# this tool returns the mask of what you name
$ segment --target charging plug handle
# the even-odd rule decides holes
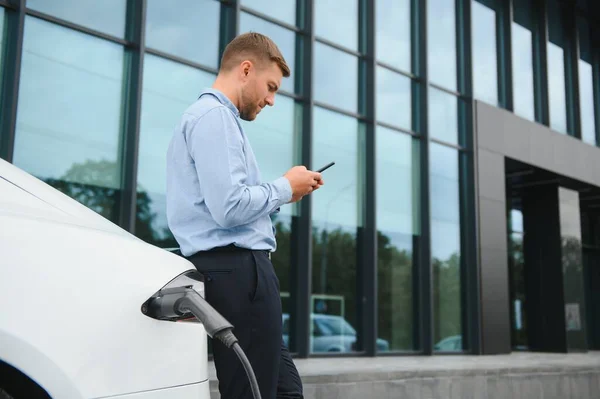
[[[190,289],[181,297],[175,302],[175,310],[183,314],[187,313],[191,313],[203,324],[208,335],[212,338],[217,338],[223,342],[230,349],[234,343],[238,341],[231,331],[234,327],[204,299],[196,292]]]
[[[245,370],[250,382],[252,392],[255,399],[261,399],[261,396],[258,383],[249,361],[239,344],[238,340],[232,332],[233,326],[204,299],[196,292],[192,290],[188,290],[176,303],[176,310],[183,313],[191,312],[195,317],[203,323],[208,334],[212,337],[216,337],[227,347],[233,349],[241,362]]]

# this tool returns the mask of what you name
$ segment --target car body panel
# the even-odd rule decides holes
[[[163,389],[140,392],[125,395],[111,396],[110,399],[169,399],[210,398],[210,390],[209,381],[198,383]]]
[[[140,305],[175,277],[195,267],[185,259],[146,243],[33,177],[14,170],[14,166],[0,161],[0,222],[0,359],[23,372],[55,398],[99,398],[193,384],[208,380],[207,343],[206,333],[201,323],[157,321],[142,314]]]
[[[83,205],[38,179],[4,160],[0,159],[0,178],[18,187],[22,190],[28,193],[33,197],[38,199],[45,204],[44,209],[37,209],[37,217],[47,217],[57,221],[61,220],[65,223],[72,223],[81,225],[89,228],[98,229],[122,235],[125,238],[136,240],[140,240],[125,230]],[[0,208],[6,206],[6,203],[11,202],[9,197],[3,195],[0,199]],[[62,214],[62,219],[57,217],[57,214]],[[12,211],[18,213],[18,209]],[[32,203],[33,199],[27,202]],[[41,204],[38,208],[42,208]],[[49,211],[53,208],[53,212]]]

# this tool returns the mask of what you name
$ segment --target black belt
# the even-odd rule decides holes
[[[232,244],[230,244],[225,246],[215,247],[208,250],[199,251],[191,256],[199,255],[203,253],[228,252],[226,253],[241,252],[263,252],[267,254],[270,260],[271,259],[271,255],[270,251],[266,250],[254,250],[246,248],[239,247]]]

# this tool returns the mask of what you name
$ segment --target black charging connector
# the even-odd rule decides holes
[[[202,323],[208,335],[212,338],[218,339],[227,347],[233,349],[243,365],[250,382],[253,395],[255,399],[261,399],[261,396],[257,380],[250,363],[247,357],[240,346],[237,339],[232,331],[234,327],[219,313],[196,291],[189,287],[175,287],[161,290],[154,296],[144,303],[142,307],[142,312],[151,317],[161,320],[177,320],[190,314],[192,315]]]

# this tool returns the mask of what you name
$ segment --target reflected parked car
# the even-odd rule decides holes
[[[311,314],[312,327],[311,325],[312,345],[311,351],[314,353],[325,352],[350,352],[355,351],[356,338],[357,334],[355,329],[345,319],[340,316],[320,314]],[[283,338],[285,345],[289,347],[289,314],[284,313],[282,318],[283,326]],[[389,342],[379,337],[376,342],[378,351],[389,351]]]
[[[439,351],[463,351],[462,340],[462,335],[453,335],[455,336],[450,336],[443,339],[434,345],[434,350]]]

